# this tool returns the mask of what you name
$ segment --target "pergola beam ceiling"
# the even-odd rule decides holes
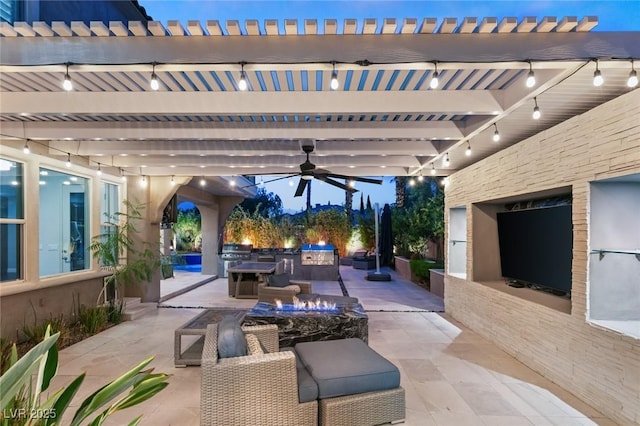
[[[265,159],[260,161],[267,161],[268,156],[291,156],[302,155],[302,141],[295,140],[259,141],[235,140],[214,140],[200,141],[196,140],[174,141],[161,140],[155,141],[50,141],[49,145],[51,154],[70,151],[77,155],[87,156],[108,155],[116,156],[125,152],[131,155],[150,154],[165,158],[170,155],[179,156],[195,156],[206,155],[229,156],[248,156]],[[441,152],[432,141],[403,140],[383,141],[376,140],[372,141],[316,140],[313,157],[321,157],[326,154],[333,155],[357,156],[359,162],[366,156],[395,155],[393,156],[436,155]],[[379,164],[380,158],[376,158],[378,162],[373,164]]]
[[[620,58],[640,56],[640,45],[631,42],[626,32],[548,32],[550,33],[464,34],[386,34],[340,35],[335,38],[322,35],[293,35],[279,38],[275,44],[271,37],[218,37],[214,36],[186,37],[173,36],[165,37],[5,37],[0,55],[0,63],[7,65],[36,65],[59,64],[68,62],[82,64],[195,63],[270,63],[277,57],[279,63],[303,63],[336,61],[340,63],[354,63],[365,58],[372,63],[400,63],[429,61],[452,62],[498,62],[536,60],[545,61],[597,58]],[[341,49],[334,48],[338,42]],[[173,52],[180,52],[179,58]]]
[[[0,99],[0,109],[5,114],[58,114],[62,112],[67,114],[162,115],[218,114],[225,115],[298,115],[347,114],[424,113],[429,110],[443,114],[497,114],[503,109],[492,91],[482,91],[459,90],[455,91],[422,91],[318,92],[103,92],[40,92],[34,93],[4,92]]]
[[[53,140],[64,140],[75,139],[86,140],[99,138],[108,140],[127,139],[172,140],[187,139],[259,139],[340,139],[344,140],[357,139],[366,139],[379,140],[384,138],[407,139],[460,139],[463,135],[461,131],[453,122],[438,121],[430,122],[332,122],[291,123],[256,123],[257,125],[231,123],[177,122],[145,123],[120,122],[114,123],[60,122],[29,123],[11,122],[3,122],[3,134],[23,138]]]

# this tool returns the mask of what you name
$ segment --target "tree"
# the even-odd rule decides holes
[[[258,214],[263,217],[275,217],[282,214],[282,200],[278,195],[272,192],[267,192],[265,188],[259,188],[255,197],[245,199],[240,205],[244,210],[252,213],[257,210]]]
[[[406,176],[395,176],[395,183],[396,201],[395,205],[399,208],[403,208],[405,204],[406,192],[407,180]]]
[[[351,221],[353,217],[353,192],[349,191],[345,191],[345,208],[348,219]],[[345,179],[345,185],[348,185],[348,181],[349,180]]]
[[[197,248],[197,243],[201,236],[201,218],[199,210],[196,207],[184,210],[180,209],[178,212],[178,218],[172,229],[176,235],[176,250],[183,251],[195,251]]]
[[[307,230],[307,236],[318,240],[323,240],[333,245],[338,249],[341,256],[347,255],[347,245],[351,237],[352,231],[352,227],[348,218],[345,213],[337,210],[323,210],[309,216],[309,227]]]
[[[90,248],[93,256],[100,264],[101,268],[111,273],[107,280],[108,285],[117,287],[127,284],[132,284],[138,281],[151,281],[153,273],[161,266],[160,260],[159,241],[153,242],[144,241],[141,245],[136,245],[136,238],[139,233],[138,227],[143,220],[143,213],[145,205],[124,200],[123,204],[126,206],[126,212],[117,212],[112,215],[106,215],[103,225],[104,232],[92,237]]]
[[[404,232],[397,232],[394,236],[394,241],[398,254],[409,257],[416,255],[421,257],[426,250],[426,246],[429,241],[437,242],[437,247],[441,247],[444,233],[444,193],[442,189],[434,178],[425,178],[424,184],[413,188],[406,198],[405,207],[394,206],[392,216],[393,228],[397,230],[404,230]],[[440,258],[443,253],[436,253],[435,257]]]
[[[280,247],[284,244],[285,237],[274,218],[268,218],[260,215],[257,209],[252,214],[241,207],[237,206],[231,213],[226,222],[224,232],[224,241],[229,242],[235,242],[239,243],[248,240],[255,247]]]

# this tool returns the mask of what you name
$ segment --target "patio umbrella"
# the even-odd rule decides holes
[[[376,258],[376,272],[368,273],[365,278],[371,281],[390,281],[391,277],[388,273],[380,271],[380,250],[379,227],[379,207],[378,203],[375,203],[375,228],[376,250],[375,254]]]
[[[389,204],[385,204],[383,210],[381,217],[379,248],[378,249],[380,253],[380,261],[381,265],[386,266],[392,265],[393,259],[393,234],[392,227],[391,212]]]

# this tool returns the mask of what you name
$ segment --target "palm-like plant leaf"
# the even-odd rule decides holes
[[[148,365],[154,358],[153,356],[148,358],[124,374],[107,385],[101,388],[85,399],[76,413],[70,425],[75,426],[81,424],[84,420],[101,407],[113,399],[129,387],[141,380],[140,375],[148,374],[141,370]]]
[[[0,378],[0,389],[2,389],[2,394],[0,398],[0,409],[5,408],[18,393],[25,383],[30,380],[33,372],[38,366],[41,359],[57,341],[60,335],[59,332],[46,338],[13,364]]]

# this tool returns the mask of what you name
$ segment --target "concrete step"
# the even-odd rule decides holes
[[[130,321],[135,320],[145,315],[145,314],[153,312],[157,310],[157,303],[153,302],[145,303],[141,302],[140,298],[125,297],[125,307],[122,316],[122,321]]]

